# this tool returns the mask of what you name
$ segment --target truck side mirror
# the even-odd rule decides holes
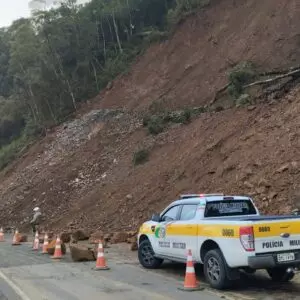
[[[151,221],[156,222],[160,222],[160,215],[156,213],[154,213],[151,218]]]

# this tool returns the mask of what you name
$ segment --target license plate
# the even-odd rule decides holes
[[[293,253],[285,253],[281,254],[278,254],[277,257],[278,262],[286,262],[295,260],[295,254]]]

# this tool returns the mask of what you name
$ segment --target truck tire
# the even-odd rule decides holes
[[[221,290],[228,287],[230,282],[230,281],[227,276],[226,267],[226,263],[223,257],[222,252],[218,249],[214,249],[216,250],[211,250],[206,253],[204,257],[204,274],[207,281],[210,285],[213,288]]]
[[[151,269],[156,269],[160,267],[163,262],[163,259],[156,258],[151,244],[149,240],[147,239],[140,243],[138,250],[138,258],[140,263],[144,268]]]
[[[293,279],[295,275],[295,273],[294,272],[290,272],[288,273],[286,268],[271,268],[273,269],[268,269],[267,271],[269,275],[274,282],[287,282]]]

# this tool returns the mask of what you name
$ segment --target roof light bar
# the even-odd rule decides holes
[[[183,194],[185,195],[181,195],[180,198],[183,199],[194,198],[201,197],[205,197],[220,196],[224,196],[224,194]]]

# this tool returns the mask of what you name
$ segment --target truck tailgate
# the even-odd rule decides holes
[[[262,253],[275,252],[296,250],[300,250],[300,219],[288,219],[286,220],[266,221],[258,222],[254,222],[253,226],[255,241],[255,249],[256,253]]]

